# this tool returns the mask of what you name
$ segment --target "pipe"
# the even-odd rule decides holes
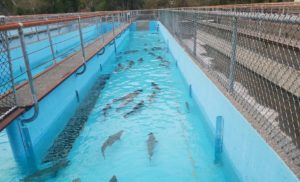
[[[76,75],[80,75],[84,73],[86,70],[86,57],[84,47],[84,43],[82,31],[81,26],[80,17],[78,17],[78,24],[80,39],[80,43],[82,52],[83,62],[84,69],[80,72],[76,72]]]
[[[81,66],[83,66],[83,70],[79,72],[76,72],[76,75],[82,75],[86,70],[86,66],[87,68],[86,63],[85,63]]]
[[[59,23],[70,21],[73,21],[78,19],[78,16],[69,16],[71,17],[63,18],[52,18],[48,20],[41,20],[29,21],[25,21],[21,22],[23,27],[30,27],[43,25]],[[13,23],[9,23],[0,26],[0,31],[9,30],[18,29],[20,25],[18,25],[20,24],[15,22]],[[100,13],[88,15],[81,16],[81,19],[86,19],[100,16],[113,15],[119,13],[117,12],[110,12],[112,13],[104,12],[100,12]]]
[[[105,47],[103,47],[97,54],[97,56],[103,55],[105,52]]]
[[[27,75],[28,77],[28,81],[30,88],[31,93],[33,102],[34,104],[34,114],[29,118],[24,119],[20,120],[24,123],[28,123],[31,122],[36,119],[39,113],[39,108],[37,96],[36,91],[34,87],[33,79],[31,71],[31,69],[28,56],[26,49],[25,39],[24,39],[23,24],[21,23],[19,23],[19,27],[18,30],[21,46],[23,55],[26,68]]]

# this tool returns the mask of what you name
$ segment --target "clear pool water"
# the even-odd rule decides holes
[[[189,90],[176,66],[176,61],[168,51],[167,46],[159,34],[148,32],[132,32],[125,42],[122,49],[118,51],[118,55],[110,60],[111,65],[106,65],[104,73],[111,73],[110,77],[97,100],[96,104],[89,116],[84,128],[75,142],[71,151],[68,156],[69,165],[58,172],[42,179],[48,181],[70,181],[77,179],[84,181],[109,181],[114,174],[119,181],[138,182],[168,181],[172,182],[181,181],[236,181],[233,174],[221,164],[214,164],[214,143],[201,110],[189,95]],[[0,181],[8,181],[23,178],[19,173],[10,152],[5,152],[5,157],[0,157],[1,169]],[[121,139],[105,150],[105,159],[101,152],[101,147],[107,138],[123,129]],[[115,102],[112,101],[139,89],[144,90],[124,107],[118,110],[123,101]],[[154,135],[157,141],[154,148],[151,160],[149,160],[147,145],[148,135],[151,131]],[[9,151],[6,136],[2,133],[0,137],[0,152]],[[123,117],[142,101],[144,101],[143,107],[127,117]],[[103,110],[108,103],[112,107],[106,111],[106,117]],[[119,63],[123,69],[117,69]],[[152,85],[152,83],[156,84],[160,89]],[[143,61],[138,61],[141,57]]]

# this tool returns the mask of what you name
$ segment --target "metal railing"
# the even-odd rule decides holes
[[[194,8],[186,8],[178,10],[171,9],[159,10],[159,19],[163,24],[196,61],[200,63],[202,69],[247,118],[252,124],[279,153],[284,153],[282,157],[291,164],[299,176],[300,174],[300,79],[300,16],[294,13],[290,14],[286,13],[282,14],[255,12],[221,11],[213,9],[206,10]]]
[[[116,28],[127,21],[125,14],[128,12],[110,12],[108,13],[100,12],[94,13],[65,14],[65,17],[55,18],[54,15],[42,16],[43,19],[34,19],[30,21],[16,22],[14,17],[1,17],[0,32],[0,122],[10,113],[17,108],[28,107],[23,103],[24,98],[19,91],[30,93],[35,112],[31,118],[24,119],[24,122],[29,122],[37,116],[38,110],[38,101],[37,96],[39,92],[34,81],[34,77],[63,61],[67,57],[73,54],[81,49],[83,67],[77,71],[77,74],[83,74],[86,69],[86,54],[85,50],[87,46],[99,39],[104,45],[104,35],[110,32],[114,32]],[[23,87],[27,82],[29,86],[25,92]],[[27,16],[22,20],[26,20],[32,16]]]

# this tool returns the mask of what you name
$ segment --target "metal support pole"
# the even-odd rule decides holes
[[[54,65],[55,63],[56,65],[56,58],[54,49],[53,44],[53,43],[50,30],[49,29],[49,25],[47,25],[46,29],[47,27],[47,33],[50,47],[52,55]]]
[[[197,21],[196,14],[195,12],[193,16],[193,22],[194,30],[193,34],[194,32],[194,43],[193,52],[194,56],[198,55],[196,53],[197,49],[196,51],[197,43],[197,24],[196,19]]]
[[[33,77],[31,71],[31,69],[27,52],[26,47],[24,36],[23,28],[23,24],[21,23],[19,23],[19,27],[18,30],[20,42],[25,64],[26,68],[27,75],[28,77],[28,81],[30,88],[31,93],[33,102],[34,102],[34,114],[31,118],[27,119],[24,119],[23,122],[30,122],[34,120],[37,116],[39,111],[37,95],[34,85],[34,82]]]
[[[102,39],[104,45],[105,37],[104,35],[105,33],[103,29],[106,25],[107,27],[107,16],[105,16],[104,19],[104,26],[102,26],[102,33],[103,31]]]
[[[231,93],[234,89],[235,72],[236,56],[237,40],[237,18],[235,17],[233,17],[233,21],[232,26],[233,24],[232,31],[232,38],[231,43],[232,41],[231,59],[230,67],[229,78],[229,90]]]
[[[215,143],[215,158],[214,163],[217,164],[221,161],[221,159],[223,148],[223,136],[224,130],[223,132],[224,128],[224,120],[222,116],[217,116],[216,121],[216,126]]]
[[[39,35],[39,34],[36,26],[35,29],[36,35],[38,40],[40,40]]]
[[[102,34],[102,17],[99,17],[99,21],[98,19],[99,25],[99,36],[102,36],[103,32]]]
[[[183,32],[182,34],[183,27],[183,23],[182,22],[183,18],[181,17],[183,17],[183,13],[181,11],[180,13],[180,18],[179,22],[180,20],[179,27],[179,40],[182,41],[183,39]]]
[[[99,37],[100,33],[100,21],[96,18],[98,17],[94,18],[95,20],[94,19],[96,26],[96,32],[98,35]]]
[[[78,21],[79,32],[80,38],[81,49],[82,51],[83,61],[85,64],[86,61],[86,57],[84,47],[84,43],[82,31],[80,19],[80,18],[79,16]]]
[[[113,30],[113,35],[115,35],[115,31],[114,22],[114,15],[112,18],[112,22],[113,28],[112,26]]]
[[[83,70],[81,72],[77,72],[76,75],[80,75],[84,73],[86,69],[86,58],[84,46],[84,41],[82,31],[80,19],[80,17],[78,17],[78,26],[80,38],[80,43],[82,52],[83,62]]]

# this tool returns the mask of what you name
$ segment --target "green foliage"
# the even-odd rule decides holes
[[[217,5],[224,4],[233,4],[250,3],[267,2],[271,2],[294,1],[292,0],[0,0],[0,14],[8,15],[15,14],[27,14],[50,13],[62,13],[84,11],[96,11],[111,10],[142,9],[161,8],[191,6]]]

